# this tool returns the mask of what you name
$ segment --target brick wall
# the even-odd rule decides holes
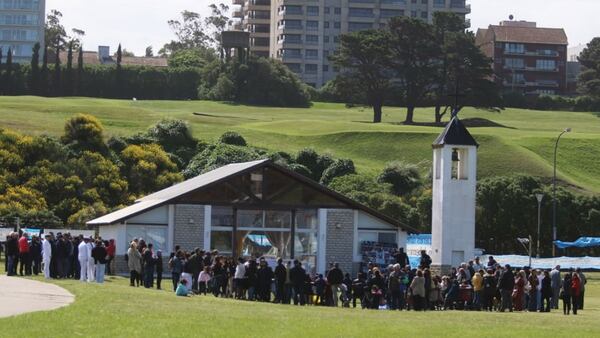
[[[190,251],[197,247],[202,248],[204,247],[204,205],[191,205],[179,204],[175,206],[175,213],[174,236],[173,246],[180,245],[182,250]],[[193,223],[189,221],[193,219]]]
[[[338,262],[340,267],[344,273],[350,273],[352,277],[354,273],[353,260],[354,226],[354,210],[346,209],[329,209],[327,212],[326,259],[327,267],[330,262]]]

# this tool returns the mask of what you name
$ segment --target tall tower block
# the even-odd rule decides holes
[[[454,116],[433,144],[433,185],[432,208],[432,269],[438,272],[447,273],[450,269],[472,258],[475,246],[475,225],[477,154],[478,144],[458,118]]]

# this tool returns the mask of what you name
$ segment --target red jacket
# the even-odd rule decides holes
[[[29,245],[28,240],[25,236],[23,236],[18,240],[19,253],[29,253],[30,249]]]
[[[571,284],[571,296],[577,296],[577,298],[580,294],[581,288],[581,282],[580,278],[576,275],[573,275],[572,281]]]

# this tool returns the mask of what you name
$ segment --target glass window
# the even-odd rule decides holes
[[[317,232],[308,232],[304,233],[295,233],[294,252],[294,258],[300,260],[307,272],[314,272],[316,267],[317,245],[318,245],[317,238]]]
[[[297,73],[302,73],[302,69],[300,64],[296,63],[284,63],[292,72]]]
[[[341,14],[341,8],[339,7],[335,7],[334,10],[334,14],[338,14],[337,15]]]
[[[369,29],[373,28],[371,23],[357,22],[349,22],[348,26],[348,30],[351,32]]]
[[[232,241],[232,231],[211,231],[211,249],[215,249],[219,251],[219,253],[224,254],[233,254],[232,248],[233,250]]]
[[[317,59],[318,57],[318,50],[314,49],[307,49],[305,53],[306,58],[309,59]]]
[[[291,219],[292,213],[289,211],[265,211],[265,228],[284,228],[291,229]]]
[[[434,0],[433,4],[434,6],[434,7],[438,8],[445,7],[445,4],[446,0]]]
[[[307,6],[307,15],[310,16],[318,16],[319,14],[319,7],[317,6]]]
[[[225,207],[213,206],[211,210],[211,226],[215,227],[218,226],[233,227],[233,209],[230,207]]]
[[[389,18],[393,17],[402,16],[404,15],[404,10],[390,9],[382,9],[381,8],[380,13],[381,18]]]
[[[324,7],[324,14],[330,14],[330,8],[328,7]]]
[[[428,18],[428,12],[424,11],[422,11],[421,14],[421,18],[426,19]]]
[[[554,60],[536,60],[536,67],[537,69],[548,70],[555,70],[556,68],[556,61]]]
[[[319,22],[317,21],[308,20],[307,22],[306,20],[306,29],[309,30],[318,30],[319,26]]]
[[[318,215],[316,209],[300,209],[296,211],[296,226],[297,230],[304,229],[316,230],[318,226]]]
[[[134,225],[126,225],[126,243],[130,243],[134,238],[143,239],[148,244],[152,243],[155,250],[167,251],[167,246],[168,228],[165,226],[156,226]]]
[[[330,23],[327,21],[325,21],[324,24],[324,28],[329,28],[330,27]]]
[[[262,257],[274,259],[280,257],[284,259],[289,259],[291,256],[290,252],[291,248],[290,238],[292,234],[288,231],[237,231],[236,238],[240,255],[243,256]]]
[[[524,60],[522,59],[510,58],[506,58],[505,60],[505,64],[506,68],[515,69],[521,69],[525,67]]]
[[[341,22],[334,22],[334,28],[338,29],[341,28]]]
[[[319,36],[317,35],[306,35],[306,43],[309,44],[318,44],[319,40]],[[308,54],[307,55],[308,57]]]
[[[517,54],[523,54],[525,51],[524,45],[523,44],[511,43],[506,43],[505,46],[505,52]]]
[[[349,16],[352,17],[373,17],[373,11],[372,9],[364,8],[349,8]]]
[[[264,223],[263,220],[263,214],[262,210],[237,210],[237,228],[262,228]]]

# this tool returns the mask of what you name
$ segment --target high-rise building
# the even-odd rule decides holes
[[[44,47],[45,2],[46,0],[0,0],[0,47],[3,52],[3,61],[5,61],[9,48],[12,52],[13,56],[13,62],[18,63],[26,63],[31,62],[32,50],[36,42],[39,42],[43,51]]]
[[[233,17],[238,19],[234,23],[233,27],[237,30],[242,30],[250,32],[250,51],[255,55],[265,57],[269,57],[270,44],[271,10],[271,0],[233,0],[233,4],[242,6],[238,9],[234,9],[233,13]]]
[[[389,18],[397,16],[408,16],[425,20],[431,22],[435,11],[450,11],[464,17],[470,12],[470,6],[463,0],[262,0],[233,0],[234,4],[242,5],[241,10],[234,10],[234,16],[241,19],[234,24],[234,28],[251,31],[252,44],[251,51],[255,54],[264,56],[268,48],[268,56],[281,60],[308,84],[319,87],[335,76],[336,70],[327,57],[336,50],[340,34],[367,29],[384,27]],[[269,21],[265,12],[267,5],[270,11]],[[264,33],[269,27],[269,34]]]
[[[477,43],[487,56],[493,59],[493,67],[496,81],[507,91],[518,92],[535,95],[544,94],[564,94],[567,90],[567,54],[568,38],[563,28],[540,28],[535,22],[519,21],[503,21],[498,25],[491,25],[486,29],[478,29],[477,34]]]

